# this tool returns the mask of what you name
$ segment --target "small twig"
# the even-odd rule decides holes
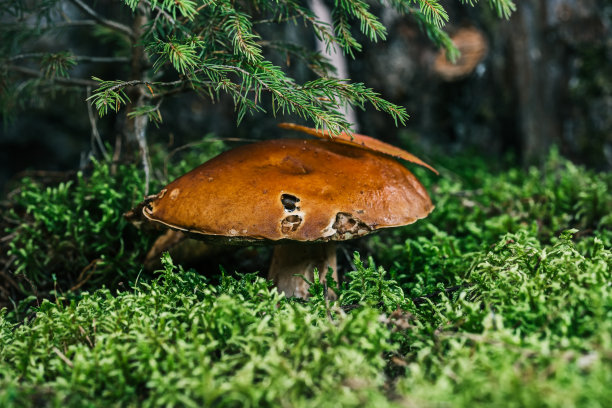
[[[70,288],[70,291],[74,291],[78,289],[84,285],[93,275],[93,272],[95,272],[95,269],[98,263],[102,261],[102,259],[98,258],[92,261],[84,268],[82,270],[77,279],[77,284]],[[84,280],[83,278],[86,272],[87,272],[92,269],[93,269],[93,271],[87,275],[87,276]]]
[[[150,163],[148,147],[146,139],[146,130],[148,122],[148,117],[145,115],[133,117],[134,125],[134,134],[138,144],[141,156],[142,163],[145,175],[145,185],[144,194],[146,197],[149,193],[150,175]],[[137,103],[137,106],[142,106],[144,98],[141,94]]]
[[[97,82],[90,80],[78,78],[73,78],[56,77],[52,78],[48,78],[49,81],[54,82],[61,84],[82,86],[86,87],[91,86],[97,87],[99,84]],[[11,65],[7,65],[6,68],[11,71],[17,72],[24,75],[28,76],[42,79],[46,79],[43,74],[39,71],[33,69]]]
[[[115,175],[117,171],[117,163],[119,163],[120,158],[121,154],[122,142],[122,135],[119,131],[118,133],[117,131],[115,139],[115,143],[113,151],[113,156],[111,164],[111,175]]]
[[[176,22],[172,16],[166,11],[161,8],[157,5],[154,8],[149,0],[144,0],[144,2],[155,10],[159,12],[159,14],[166,18],[171,25],[176,25]]]
[[[70,55],[69,58],[75,61],[81,62],[102,63],[124,63],[129,61],[129,58],[125,57],[106,57],[84,56],[80,56]],[[7,59],[9,61],[15,61],[23,59],[36,58],[42,58],[50,53],[40,53],[25,53],[12,56]]]
[[[87,97],[86,102],[91,129],[91,146],[94,151],[94,142],[96,143],[100,151],[105,158],[107,156],[107,152],[101,139],[100,134],[97,127],[96,118],[92,109],[92,105],[89,101],[91,94],[91,87],[87,87]]]
[[[159,87],[169,87],[179,85],[183,85],[193,80],[189,78],[184,78],[173,81],[167,82],[154,82],[143,80],[133,80],[121,82],[104,90],[112,92],[123,88],[133,86],[144,85],[148,87],[154,86]],[[194,71],[193,70],[193,74],[201,73],[204,69],[199,69]],[[208,84],[208,82],[198,82],[198,84]],[[155,97],[156,97],[160,94],[156,94]],[[212,81],[210,84],[212,85]]]
[[[0,243],[4,243],[3,242],[12,240],[17,234],[18,233],[14,232],[1,238],[0,239]]]
[[[80,0],[70,0],[74,4],[86,14],[90,16],[100,24],[122,33],[130,37],[130,38],[134,38],[134,34],[131,28],[127,26],[112,20],[107,19],[103,17],[98,14],[91,8]]]
[[[66,355],[61,352],[57,347],[53,347],[53,349],[52,349],[69,367],[73,368],[74,366],[72,362],[66,357]]]
[[[15,23],[9,23],[3,24],[3,28],[7,28],[32,29],[43,31],[60,29],[74,27],[91,27],[99,23],[94,20],[82,20],[66,21],[62,21],[55,23],[42,26],[26,24],[23,20],[19,20]]]
[[[74,27],[89,27],[98,24],[95,20],[76,20],[72,21],[65,21],[59,22],[49,26],[41,27],[42,30],[49,29],[49,30],[56,29],[60,29]]]
[[[94,346],[93,342],[91,340],[81,325],[78,326],[81,333],[85,338],[88,342],[91,348],[95,347]]]

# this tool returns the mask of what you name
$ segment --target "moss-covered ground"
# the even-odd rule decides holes
[[[413,225],[363,240],[340,284],[338,302],[326,302],[321,285],[314,283],[310,301],[284,298],[256,273],[227,273],[222,267],[214,277],[183,268],[165,254],[162,269],[153,275],[141,271],[140,261],[152,239],[126,223],[121,214],[142,197],[140,170],[125,165],[114,169],[102,161],[64,185],[44,185],[34,180],[23,180],[5,205],[2,271],[0,326],[0,407],[40,406],[77,407],[90,406],[348,407],[352,406],[445,407],[465,406],[612,407],[612,175],[575,166],[552,151],[540,168],[494,168],[469,156],[435,160],[443,176],[438,178],[416,169],[437,207],[430,217]],[[171,178],[219,147],[208,143],[202,153],[174,163],[168,175],[161,170],[157,179]]]

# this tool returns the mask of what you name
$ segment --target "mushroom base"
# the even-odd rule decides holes
[[[313,281],[315,267],[319,272],[319,278],[322,283],[326,281],[327,270],[330,266],[333,270],[332,278],[338,283],[336,255],[336,246],[334,242],[327,242],[325,243],[293,243],[276,245],[274,249],[273,256],[269,270],[268,279],[274,281],[279,291],[283,291],[287,297],[292,296],[301,298],[305,298],[309,297],[309,284],[299,275],[303,275],[308,281]],[[327,296],[330,299],[336,299],[335,293],[330,290]]]

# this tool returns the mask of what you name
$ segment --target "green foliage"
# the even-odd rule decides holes
[[[383,379],[379,372],[384,365],[381,352],[391,350],[385,325],[376,322],[377,312],[371,309],[363,309],[350,314],[336,314],[333,320],[320,316],[316,308],[288,302],[260,278],[247,278],[245,283],[226,278],[220,287],[211,286],[197,274],[175,268],[166,255],[160,278],[150,283],[140,283],[132,291],[112,294],[107,289],[84,295],[78,300],[43,303],[32,323],[10,330],[0,331],[0,400],[3,406],[29,405],[36,401],[40,383],[46,383],[44,405],[80,406],[84,405],[107,406],[111,404],[157,406],[277,406],[285,404],[304,406],[327,406],[332,401],[340,401],[347,406],[360,406],[364,403],[385,402],[380,389]],[[3,327],[8,325],[0,314]]]
[[[367,304],[373,306],[378,305],[381,310],[391,312],[404,304],[404,293],[402,289],[395,280],[387,278],[385,270],[381,267],[376,268],[373,258],[369,256],[368,263],[368,267],[365,267],[361,261],[359,253],[355,252],[354,257],[355,270],[347,273],[348,286],[343,289],[340,304],[344,305],[361,304]]]
[[[122,81],[105,81],[96,77],[91,77],[96,81],[100,83],[100,87],[96,91],[94,95],[90,96],[87,100],[91,100],[93,104],[100,114],[100,115],[104,115],[108,113],[108,108],[117,113],[121,107],[129,102],[130,100],[124,89],[125,87]]]
[[[41,65],[43,68],[45,79],[54,78],[58,76],[67,78],[70,76],[68,70],[77,64],[77,63],[69,52],[62,52],[54,54],[45,54],[41,60]]]
[[[10,296],[3,292],[0,298],[0,305],[26,297],[29,302],[55,294],[104,286],[115,287],[121,282],[125,284],[135,279],[142,271],[142,258],[151,245],[153,235],[140,233],[125,219],[124,214],[144,197],[142,170],[134,165],[121,165],[113,166],[106,160],[92,161],[90,170],[78,173],[75,179],[53,186],[46,186],[32,179],[23,179],[17,193],[13,194],[6,216],[10,226],[5,232],[11,239],[7,246],[7,254],[11,261],[10,274],[19,284],[19,290]],[[151,150],[154,169],[158,169],[152,188],[157,189],[224,150],[226,145],[208,135],[200,141],[168,153],[158,145]],[[21,304],[17,304],[14,311],[21,313],[28,309]]]
[[[135,232],[122,215],[143,197],[141,173],[133,166],[118,166],[116,174],[112,174],[108,163],[94,161],[91,174],[87,177],[80,171],[75,180],[62,183],[54,187],[44,187],[29,179],[24,179],[19,193],[14,199],[14,206],[6,216],[18,225],[7,232],[16,236],[10,243],[9,255],[14,257],[13,272],[17,275],[22,275],[42,294],[58,286],[63,290],[80,287],[86,283],[90,286],[98,286],[103,283],[113,286],[121,280],[132,277],[140,270],[140,258],[151,240]],[[24,287],[23,291],[28,294],[32,288]]]
[[[448,403],[454,406],[493,406],[513,404],[524,406],[605,406],[612,397],[609,383],[612,378],[612,291],[609,285],[612,274],[612,252],[596,239],[588,255],[581,254],[571,239],[571,232],[564,233],[552,246],[544,247],[533,234],[524,231],[502,237],[489,252],[480,254],[464,280],[468,286],[452,296],[440,295],[436,301],[411,308],[413,329],[394,335],[401,344],[400,353],[406,362],[404,379],[400,381],[399,388],[409,401],[427,400],[429,404]]]
[[[447,169],[443,158],[438,168],[442,170],[442,177],[435,179],[425,172],[415,170],[425,185],[433,185],[431,190],[436,208],[429,217],[405,228],[377,236],[370,241],[379,263],[390,268],[391,275],[413,298],[461,284],[467,270],[479,252],[486,251],[506,233],[526,230],[545,243],[565,229],[577,228],[582,241],[579,246],[583,254],[597,236],[607,248],[612,246],[612,174],[588,170],[560,157],[556,150],[552,150],[541,169],[533,167],[525,171],[516,168],[493,176],[485,164],[470,156],[469,160],[453,157],[454,163],[449,160]]]
[[[95,406],[401,406],[583,406],[606,407],[612,399],[612,252],[610,248],[610,173],[595,173],[565,161],[554,150],[540,170],[509,170],[494,174],[472,157],[453,157],[458,172],[440,162],[445,177],[428,181],[437,207],[430,217],[404,229],[371,239],[375,256],[362,263],[360,254],[353,255],[354,268],[338,288],[329,278],[327,286],[339,295],[338,301],[326,300],[326,288],[315,273],[310,300],[286,299],[255,273],[231,276],[222,271],[219,285],[173,264],[168,255],[162,257],[164,268],[156,279],[143,275],[122,293],[104,289],[84,293],[49,296],[28,319],[0,310],[0,405]],[[192,150],[169,173],[186,170],[207,151]],[[198,147],[209,146],[210,154],[222,146],[208,140]],[[154,163],[165,156],[153,151]],[[60,209],[47,216],[62,218]]]

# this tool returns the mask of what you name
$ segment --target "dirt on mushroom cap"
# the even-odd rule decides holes
[[[172,182],[144,206],[143,213],[148,219],[197,235],[219,237],[232,241],[282,240],[315,241],[343,240],[358,237],[377,229],[409,224],[428,215],[433,206],[425,189],[412,173],[394,159],[356,147],[317,140],[280,139],[248,144],[223,153]]]

